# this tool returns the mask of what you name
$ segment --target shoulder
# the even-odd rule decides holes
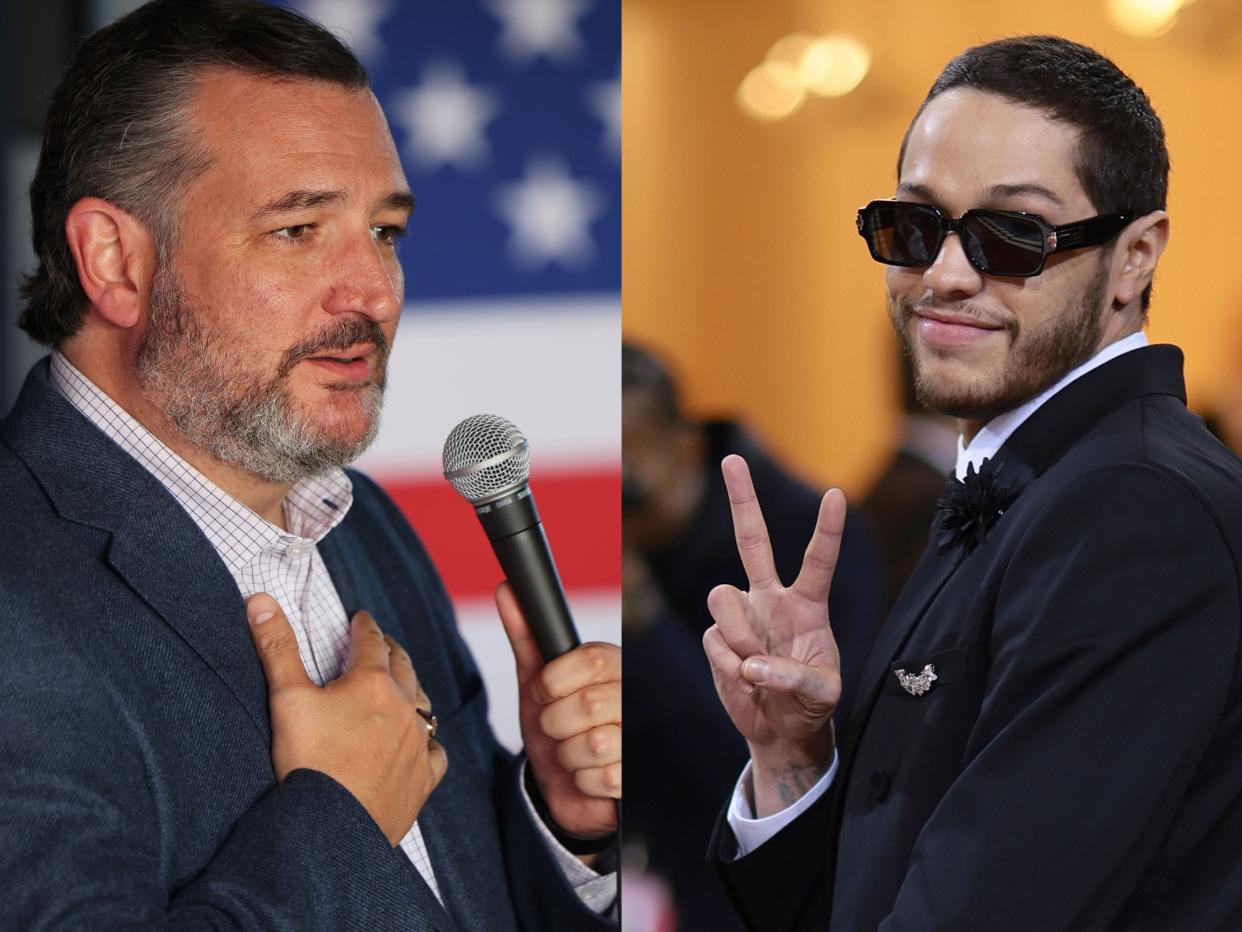
[[[1138,399],[1104,418],[1076,443],[1034,483],[1039,510],[1028,516],[1036,525],[1065,520],[1089,533],[1098,533],[1105,528],[1130,529],[1141,535],[1157,535],[1179,527],[1202,532],[1195,540],[1202,548],[1227,550],[1236,560],[1242,549],[1242,462],[1206,430],[1201,420],[1175,398],[1157,395]]]

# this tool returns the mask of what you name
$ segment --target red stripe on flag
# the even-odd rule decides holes
[[[600,469],[562,472],[543,470],[530,484],[563,584],[567,590],[600,589],[617,590],[620,586],[620,471]],[[503,575],[471,507],[442,478],[409,480],[390,475],[376,477],[418,532],[453,598],[489,596]]]

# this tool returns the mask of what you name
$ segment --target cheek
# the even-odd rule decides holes
[[[891,309],[897,307],[902,303],[914,303],[926,290],[922,280],[923,269],[912,269],[889,266],[885,270],[885,284],[887,295]]]

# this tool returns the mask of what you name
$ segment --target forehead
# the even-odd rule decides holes
[[[998,95],[968,88],[956,88],[939,95],[924,108],[911,127],[899,173],[902,188],[920,186],[934,192],[946,202],[943,206],[963,210],[992,198],[994,190],[1036,185],[1054,193],[1073,212],[1090,205],[1073,166],[1080,136],[1077,128],[1053,119],[1040,110],[1014,102]]]
[[[213,155],[212,175],[238,193],[279,188],[328,185],[351,190],[358,185],[372,185],[396,191],[405,187],[400,161],[383,113],[369,89],[351,89],[328,82],[278,79],[232,70],[210,69],[199,76],[188,110],[196,131]],[[352,186],[342,174],[353,177],[358,184]]]

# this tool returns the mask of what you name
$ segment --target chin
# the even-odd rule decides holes
[[[915,364],[915,393],[920,403],[933,410],[958,419],[986,421],[1021,404],[1024,398],[1014,398],[1013,386],[1007,385],[1002,372],[998,372],[995,367],[971,367],[956,360],[938,361],[929,364],[920,358]]]
[[[317,403],[301,404],[299,414],[308,434],[321,441],[340,446],[351,446],[369,443],[378,428],[379,409],[376,395],[368,386],[366,389],[346,392],[334,391],[330,397]]]

